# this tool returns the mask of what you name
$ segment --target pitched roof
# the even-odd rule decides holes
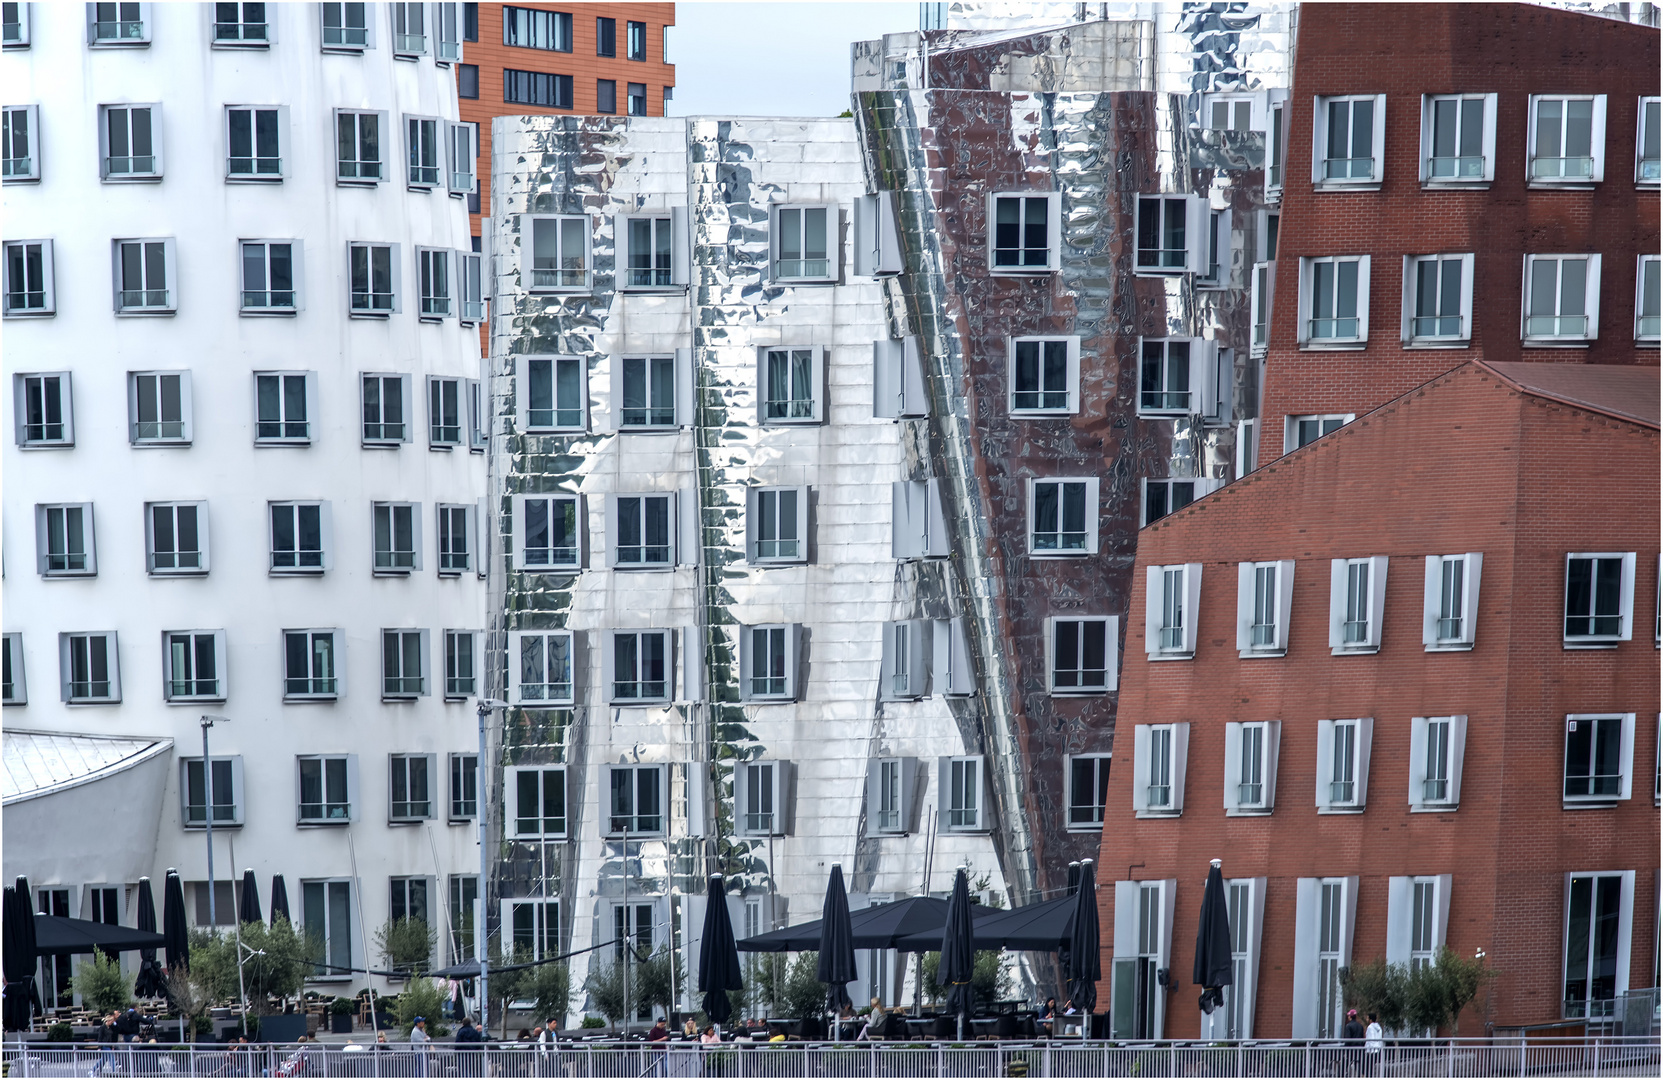
[[[1480,362],[1510,384],[1527,393],[1655,428],[1659,428],[1663,405],[1660,401],[1660,369],[1656,366],[1535,362]]]
[[[94,781],[122,771],[154,756],[171,751],[173,739],[150,736],[117,737],[8,729],[3,732],[3,801],[7,805]]]

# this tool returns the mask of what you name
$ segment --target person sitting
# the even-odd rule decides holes
[[[646,1037],[648,1042],[654,1043],[667,1042],[670,1034],[665,1025],[663,1017],[655,1017],[654,1024],[648,1032]]]
[[[866,1022],[856,1037],[856,1041],[879,1040],[883,1038],[888,1022],[888,1015],[879,998],[874,996],[871,1000],[871,1008],[867,1016]]]
[[[1048,1037],[1053,1035],[1054,1022],[1057,1015],[1057,1004],[1054,997],[1048,997],[1039,1015],[1039,1025]]]
[[[695,1020],[689,1016],[685,1021],[682,1027],[682,1031],[683,1037],[689,1039],[698,1037],[699,1031]]]
[[[716,1032],[714,1026],[706,1026],[703,1031],[700,1041],[702,1045],[711,1045],[720,1044],[722,1038]]]

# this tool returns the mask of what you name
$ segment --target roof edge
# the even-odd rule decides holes
[[[0,802],[0,806],[10,806],[65,791],[113,776],[136,767],[172,750],[175,742],[171,737],[143,735],[120,736],[27,729],[13,729],[7,733],[87,739],[153,739],[152,744],[139,752],[74,779],[10,796]]]
[[[1663,430],[1658,422],[1633,415],[1615,411],[1607,407],[1564,394],[1553,392],[1537,386],[1527,385],[1509,376],[1484,359],[1474,358],[1468,362],[1482,369],[1506,385],[1521,393],[1534,397],[1555,402],[1622,422],[1656,431]],[[1610,365],[1626,367],[1639,365]]]

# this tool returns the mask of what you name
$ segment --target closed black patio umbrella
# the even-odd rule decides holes
[[[711,875],[708,881],[705,913],[700,945],[698,988],[703,994],[702,1008],[713,1024],[725,1025],[733,1014],[728,991],[743,989],[742,975],[729,912],[726,904],[724,882],[721,875]]]
[[[293,920],[290,915],[285,880],[281,874],[274,874],[271,889],[271,920],[274,925],[279,916],[292,924]]]
[[[1201,1011],[1210,1016],[1214,1009],[1224,1003],[1223,988],[1233,983],[1232,938],[1229,925],[1228,901],[1221,871],[1221,860],[1211,860],[1203,894],[1197,936],[1193,975],[1193,982],[1203,988],[1199,1003]]]
[[[160,968],[155,947],[140,950],[140,966],[134,986],[135,997],[147,998],[163,996]],[[157,931],[157,921],[151,885],[148,877],[140,877],[138,888],[136,926],[138,930],[153,933]]]
[[[239,908],[238,919],[240,923],[263,922],[257,884],[253,868],[247,868],[244,873],[241,884],[238,907]]]
[[[1073,896],[1076,892],[1079,885],[1081,864],[1077,861],[1071,861],[1068,865],[1066,895]]]
[[[24,981],[23,999],[27,1001],[31,1016],[43,1011],[40,995],[35,978],[37,957],[35,921],[30,916],[19,919],[18,944],[20,961],[28,966],[28,971]],[[18,898],[16,903],[20,912],[25,915],[33,914],[35,907],[35,900],[27,878],[21,875],[15,879],[15,887]]]
[[[167,952],[167,969],[189,971],[189,951],[188,928],[183,893],[182,882],[175,869],[170,868],[167,872],[164,885],[163,916],[163,935]]]
[[[833,863],[822,911],[821,933],[818,947],[817,980],[827,985],[827,1009],[835,1016],[851,1004],[846,985],[857,978],[856,962],[847,896],[840,864]]]
[[[957,872],[949,901],[948,914],[942,936],[938,980],[947,986],[946,1004],[949,1010],[957,1017],[958,1039],[963,1040],[966,1025],[974,1005],[973,981],[975,958],[967,872],[961,867]]]
[[[32,927],[32,916],[27,898],[19,893],[16,887],[6,885],[0,917],[4,920],[3,934],[5,993],[3,1011],[4,1030],[23,1030],[29,1028],[33,1007],[31,1002],[35,958],[32,950],[25,952],[23,940],[25,923]]]
[[[1066,965],[1069,995],[1082,1015],[1082,1039],[1089,1038],[1092,1018],[1097,1001],[1096,983],[1101,977],[1100,931],[1096,892],[1095,866],[1092,860],[1081,860],[1078,889],[1074,896],[1076,906],[1069,939]]]

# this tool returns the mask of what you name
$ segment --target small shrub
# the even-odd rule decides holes
[[[606,1021],[600,1017],[585,1015],[582,1019],[580,1027],[584,1029],[592,1029],[601,1028],[606,1026]]]
[[[48,1027],[46,1035],[47,1041],[57,1043],[67,1043],[72,1042],[74,1037],[72,1025],[66,1022],[55,1022]]]
[[[335,1015],[354,1015],[358,1010],[358,1004],[355,998],[337,997],[330,1004],[330,1012]]]
[[[84,962],[79,966],[75,979],[75,987],[86,1006],[101,1015],[126,1007],[131,1003],[131,988],[121,970],[119,963],[95,951],[90,962]]]
[[[398,997],[392,1011],[407,1038],[413,1028],[415,1019],[418,1015],[426,1020],[428,1034],[436,1039],[449,1035],[449,1027],[440,1020],[441,1011],[446,1000],[442,984],[434,980],[425,978],[414,978]]]

